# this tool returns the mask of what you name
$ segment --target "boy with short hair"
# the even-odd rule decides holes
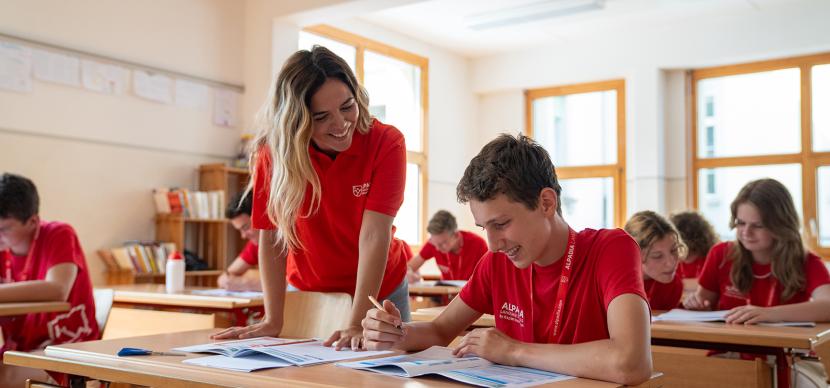
[[[2,326],[5,343],[3,350],[15,350],[26,351],[43,348],[48,345],[94,340],[99,338],[99,330],[96,320],[92,287],[84,254],[76,234],[71,226],[62,222],[41,220],[39,214],[39,198],[36,187],[31,180],[19,175],[4,173],[0,178],[0,263],[2,271],[0,275],[0,303],[18,302],[66,301],[71,305],[70,310],[65,312],[39,313],[28,314],[3,321]]]
[[[496,328],[472,330],[454,351],[459,356],[474,354],[500,364],[529,367],[577,376],[634,385],[647,381],[651,374],[649,312],[644,291],[637,245],[624,231],[615,229],[573,231],[561,216],[561,189],[549,156],[543,148],[525,136],[502,135],[484,147],[467,168],[456,190],[460,202],[469,202],[476,224],[485,229],[490,249],[459,296],[432,322],[403,323],[403,330],[395,328],[402,323],[393,303],[384,302],[384,310],[371,309],[362,322],[367,349],[421,350],[434,345],[447,345],[484,313],[495,315]]]
[[[239,192],[230,200],[225,214],[231,224],[240,234],[246,245],[227,269],[217,280],[219,287],[234,291],[261,291],[262,287],[258,270],[258,249],[259,231],[253,228],[251,223],[252,197],[249,193]]]
[[[441,272],[441,280],[469,280],[476,266],[487,250],[486,241],[472,232],[458,230],[456,218],[449,212],[445,210],[438,210],[430,220],[427,227],[430,237],[417,255],[408,261],[408,270],[407,277],[410,283],[420,281],[421,277],[418,271],[425,261],[434,258]]]

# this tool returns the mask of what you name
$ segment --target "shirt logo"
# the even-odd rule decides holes
[[[368,182],[361,185],[354,185],[352,188],[352,192],[355,197],[360,197],[365,195],[368,194],[370,183]]]
[[[725,286],[724,295],[725,296],[738,299],[746,299],[746,295],[737,289],[737,288],[732,285]]]
[[[503,320],[511,321],[516,323],[523,327],[524,325],[524,313],[522,309],[518,306],[509,302],[505,302],[502,306],[499,314],[499,318]]]
[[[81,304],[72,308],[69,312],[55,316],[52,320],[47,323],[47,327],[50,339],[47,343],[68,343],[80,341],[83,337],[92,333],[92,330],[85,311],[85,305]]]

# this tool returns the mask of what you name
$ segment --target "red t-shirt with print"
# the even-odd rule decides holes
[[[301,290],[328,292],[345,292],[353,295],[356,287],[359,237],[364,211],[369,210],[394,217],[402,204],[406,175],[406,148],[403,135],[395,128],[374,120],[367,135],[355,131],[351,146],[333,158],[311,146],[308,150],[313,167],[320,181],[322,195],[318,210],[308,217],[299,216],[295,224],[299,239],[306,249],[289,251],[287,274],[290,283]],[[269,152],[260,151],[255,165],[252,217],[253,226],[258,229],[272,230],[276,228],[267,216],[266,206],[270,195],[271,157]],[[379,296],[385,299],[403,280],[406,274],[405,249],[401,240],[392,238]],[[300,214],[307,215],[311,200],[310,184],[306,191]]]
[[[676,273],[672,281],[668,283],[662,283],[652,279],[644,280],[644,285],[650,306],[652,310],[669,310],[678,307],[683,293],[683,284],[679,273]]]
[[[72,263],[77,267],[77,274],[69,294],[66,300],[71,306],[69,311],[63,312],[37,313],[29,314],[16,318],[3,327],[4,334],[7,338],[5,349],[26,351],[42,348],[49,345],[95,340],[99,338],[99,330],[96,319],[92,285],[84,254],[74,229],[70,225],[59,222],[48,222],[42,221],[29,254],[22,256],[13,255],[9,250],[0,252],[0,260],[5,268],[9,264],[14,282],[38,280],[44,280],[49,269],[59,264]]]
[[[444,280],[467,280],[471,277],[476,266],[488,249],[486,241],[476,234],[466,231],[459,231],[462,239],[462,244],[458,253],[449,252],[445,253],[438,250],[434,245],[429,242],[425,243],[418,255],[426,261],[434,257],[437,265],[441,272],[441,278]]]
[[[812,253],[808,253],[804,265],[804,272],[806,277],[805,288],[794,295],[787,301],[781,301],[781,295],[783,288],[772,274],[771,264],[761,264],[753,263],[753,272],[754,276],[749,294],[742,293],[733,287],[730,277],[732,262],[728,257],[728,251],[733,248],[732,242],[721,242],[714,246],[709,252],[702,272],[698,280],[700,285],[706,289],[718,293],[719,297],[716,310],[724,310],[748,304],[764,307],[805,302],[809,300],[814,290],[818,287],[830,283],[830,273],[819,257]]]
[[[258,266],[258,245],[250,241],[248,241],[241,252],[240,251],[239,257],[248,264],[252,266]]]
[[[701,257],[696,260],[690,263],[680,261],[678,268],[678,273],[682,279],[695,278],[699,277],[704,265],[705,261],[705,257]]]
[[[610,338],[607,323],[607,309],[613,298],[628,293],[638,295],[646,300],[643,284],[639,249],[635,241],[626,233],[619,229],[584,230],[577,232],[569,290],[564,301],[560,334],[556,344],[575,344]],[[553,318],[564,258],[544,268],[535,264],[520,270],[502,253],[487,252],[459,296],[466,304],[477,311],[495,316],[496,328],[513,338],[525,342],[550,343],[553,329]]]

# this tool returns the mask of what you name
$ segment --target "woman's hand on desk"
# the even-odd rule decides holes
[[[323,344],[325,346],[334,346],[336,350],[340,350],[344,348],[349,348],[353,350],[359,350],[365,347],[364,346],[363,327],[355,326],[353,327],[349,327],[345,329],[335,331]]]
[[[702,297],[697,293],[690,294],[683,302],[683,308],[690,310],[711,310],[712,306],[710,302]]]
[[[768,308],[751,305],[746,305],[733,308],[726,314],[725,319],[726,323],[733,323],[738,324],[742,323],[747,324],[754,324],[762,322],[774,322],[783,321],[782,317],[776,316],[774,308]]]
[[[211,336],[211,339],[242,339],[266,336],[278,337],[281,331],[282,326],[271,322],[267,318],[255,324],[243,327],[237,326],[228,328]]]
[[[369,350],[387,350],[402,342],[406,332],[402,325],[401,313],[391,301],[385,300],[383,303],[384,310],[375,308],[368,310],[365,317],[361,322],[363,331],[364,343],[364,347]]]

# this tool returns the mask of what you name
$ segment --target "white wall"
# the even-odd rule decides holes
[[[481,97],[478,123],[483,135],[478,138],[484,142],[507,127],[524,127],[524,99],[519,97],[524,89],[621,78],[626,79],[627,103],[627,214],[647,208],[662,212],[686,208],[685,179],[686,175],[685,160],[679,161],[681,155],[686,157],[683,118],[684,111],[677,100],[684,92],[680,76],[670,70],[695,68],[768,59],[830,51],[830,1],[794,0],[790,2],[767,4],[755,11],[726,11],[716,14],[698,14],[692,17],[659,24],[621,26],[594,33],[588,31],[581,37],[572,37],[529,50],[474,60],[472,64],[473,88]],[[489,106],[494,108],[501,105],[504,109],[484,109]]]
[[[66,221],[75,227],[85,251],[94,283],[101,284],[103,267],[94,250],[115,246],[128,239],[152,239],[154,235],[154,209],[150,193],[153,187],[177,186],[196,187],[196,167],[201,163],[222,162],[234,154],[240,130],[213,126],[211,110],[197,110],[150,102],[130,95],[112,96],[35,80],[31,94],[0,92],[0,171],[18,173],[30,177],[38,186],[42,199],[41,214],[45,219]],[[188,74],[236,84],[242,84],[243,3],[220,0],[152,0],[136,2],[89,0],[68,2],[56,0],[6,0],[0,3],[0,32]]]

